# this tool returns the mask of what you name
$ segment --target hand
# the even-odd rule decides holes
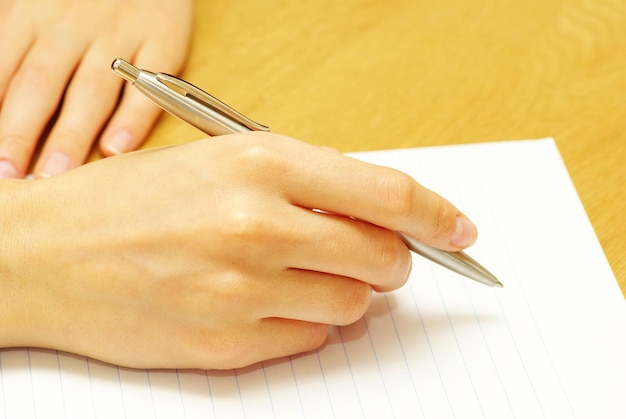
[[[448,250],[457,250],[475,240],[476,230],[453,205],[396,170],[364,163],[334,152],[274,134],[254,133],[217,137],[180,146],[141,151],[88,164],[60,176],[33,182],[3,182],[5,224],[0,249],[6,269],[0,269],[0,321],[2,346],[36,346],[64,350],[131,367],[184,368],[230,368],[317,348],[326,338],[329,324],[346,325],[359,319],[368,307],[371,291],[389,291],[404,285],[412,264],[408,250],[392,230],[401,231],[427,243]]]
[[[38,143],[51,122],[51,130],[32,170],[37,177],[47,177],[61,173],[84,162],[94,142],[98,139],[103,155],[117,154],[137,148],[144,140],[159,114],[158,109],[138,93],[128,89],[115,112],[123,82],[110,71],[110,64],[117,56],[130,60],[140,67],[155,68],[165,72],[177,73],[183,65],[190,36],[193,0],[96,0],[76,1],[54,0],[5,0],[0,3],[0,104],[0,178],[22,178],[28,171]]]

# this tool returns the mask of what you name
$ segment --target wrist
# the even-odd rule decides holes
[[[39,221],[38,213],[41,209],[36,203],[42,201],[37,198],[37,188],[34,182],[19,180],[1,180],[0,185],[0,264],[0,335],[0,347],[30,346],[39,344],[39,339],[45,336],[38,332],[46,327],[43,321],[46,317],[43,309],[45,305],[43,300],[44,294],[41,284],[45,284],[45,278],[37,273],[38,263],[37,249],[45,244],[45,231],[39,238],[35,235]]]

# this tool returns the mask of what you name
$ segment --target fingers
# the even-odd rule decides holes
[[[161,109],[149,100],[137,90],[133,88],[129,85],[125,85],[121,101],[118,107],[101,137],[99,147],[102,154],[106,156],[117,155],[137,149],[144,141],[160,114]],[[136,60],[133,64],[140,68],[152,69],[163,68],[158,65],[143,64]]]
[[[352,216],[372,223],[388,229],[405,233],[422,242],[450,251],[456,251],[471,245],[476,239],[477,231],[474,225],[452,204],[437,194],[422,186],[405,173],[389,168],[366,163],[315,147],[315,150],[307,150],[311,155],[306,164],[293,165],[294,174],[285,179],[290,183],[288,191],[289,197],[294,203],[309,208],[317,208],[330,212]]]
[[[360,319],[369,305],[372,287],[367,283],[354,279],[312,271],[304,271],[290,268],[274,279],[270,292],[265,296],[256,296],[265,306],[265,310],[270,310],[260,314],[266,318],[275,317],[286,318],[310,322],[337,325],[348,325]]]
[[[6,173],[11,171],[8,165],[12,166],[14,177],[23,177],[26,172],[38,141],[45,127],[54,114],[61,99],[68,80],[71,76],[77,57],[81,54],[82,46],[73,41],[71,32],[57,35],[53,34],[45,40],[37,44],[28,52],[7,88],[2,104],[2,111],[0,115],[0,161],[4,161]]]
[[[411,258],[409,250],[394,232],[367,222],[337,215],[323,213],[284,203],[278,198],[250,191],[250,197],[233,205],[226,202],[222,203],[218,235],[225,238],[218,243],[224,259],[239,264],[244,260],[251,271],[258,272],[269,269],[263,276],[268,277],[287,269],[321,272],[341,277],[352,278],[371,285],[378,291],[394,290],[405,284],[411,269]]]
[[[244,361],[242,366],[248,365],[263,360],[276,358],[310,351],[319,348],[325,341],[328,335],[329,326],[325,324],[303,322],[296,320],[277,318],[270,318],[262,320],[254,335],[256,342],[255,346],[250,346],[244,355],[242,352],[239,362]],[[252,348],[264,348],[260,351],[250,350]]]
[[[362,317],[369,305],[372,290],[367,284],[348,278],[342,278],[317,272],[290,270],[277,278],[272,289],[272,293],[267,295],[265,301],[260,302],[267,311],[262,319],[250,323],[233,338],[222,338],[215,353],[220,354],[217,358],[212,356],[206,368],[231,368],[242,367],[260,361],[314,350],[320,347],[327,338],[329,325],[345,325],[353,323]],[[208,336],[211,342],[194,346],[204,350],[215,347],[215,340]],[[257,297],[262,300],[262,296]]]
[[[12,75],[15,73],[32,40],[32,33],[22,34],[18,34],[8,22],[16,21],[15,18],[21,16],[12,16],[7,13],[0,24],[0,51],[3,51],[3,58],[0,62],[0,115],[2,112],[2,103]],[[0,140],[0,178],[15,178],[20,176],[12,157],[10,145],[5,145],[3,150],[2,140]]]
[[[61,112],[42,149],[38,160],[33,169],[33,174],[37,177],[48,177],[60,174],[83,163],[91,149],[92,145],[110,116],[117,102],[122,85],[122,81],[113,74],[106,63],[111,60],[117,45],[111,42],[105,41],[93,45],[82,59],[67,89]]]
[[[100,151],[107,156],[119,154],[137,149],[144,141],[160,114],[160,108],[156,106],[135,89],[129,88],[125,89],[119,107],[111,119],[111,115],[117,104],[123,81],[111,72],[109,63],[118,56],[133,56],[136,52],[128,47],[120,48],[118,42],[114,37],[100,42],[96,42],[85,55],[69,86],[61,114],[43,148],[40,158],[34,169],[34,174],[38,177],[50,177],[64,172],[83,163],[94,141],[107,123],[100,142]],[[179,70],[183,60],[174,60],[168,65],[163,65],[162,61],[167,49],[167,43],[149,42],[138,51],[135,64],[140,67],[175,73]],[[127,45],[135,45],[138,41],[126,39]]]
[[[2,60],[0,60],[0,103],[2,103],[2,99],[8,87],[10,79],[17,70],[21,61],[26,54],[33,41],[34,35],[29,25],[24,25],[25,17],[20,9],[19,9],[4,4],[0,6],[0,51],[2,51]],[[21,25],[22,30],[18,31],[13,25],[17,23]],[[9,7],[8,11],[5,7]]]
[[[104,2],[96,8],[96,12],[80,3],[57,5],[44,2],[38,7],[20,2],[0,3],[0,49],[3,55],[0,65],[0,99],[2,110],[0,117],[0,177],[22,177],[27,172],[39,141],[48,124],[54,119],[53,129],[46,138],[38,160],[34,166],[35,176],[46,177],[61,173],[83,163],[95,140],[104,132],[103,151],[106,156],[136,149],[145,139],[159,113],[159,109],[134,92],[126,96],[112,126],[103,131],[118,101],[122,81],[111,74],[109,64],[118,56],[137,59],[137,64],[161,71],[178,72],[184,61],[191,28],[191,2],[183,2],[175,8],[153,8],[148,15],[136,15],[133,8],[143,3],[124,4],[113,2]],[[171,27],[177,27],[175,33],[171,34]]]
[[[325,272],[342,277],[353,278],[371,285],[378,291],[388,291],[399,288],[407,281],[411,268],[411,258],[409,250],[393,232],[369,223],[341,216],[316,212],[297,207],[293,209],[301,214],[293,218],[300,227],[300,233],[304,240],[283,253],[283,261],[287,266],[310,271]]]
[[[298,206],[357,218],[390,230],[404,233],[424,243],[449,251],[456,251],[471,245],[476,239],[477,231],[474,225],[452,204],[437,194],[422,186],[408,175],[397,170],[360,161],[329,150],[314,146],[280,135],[258,132],[250,134],[230,136],[225,141],[237,144],[238,151],[235,163],[239,168],[244,166],[256,185],[279,185],[284,199]],[[214,137],[213,142],[222,142]]]
[[[297,319],[304,314],[326,309],[317,305],[322,300],[310,300],[300,304],[300,312],[292,316],[267,317],[229,325],[226,329],[205,327],[199,329],[177,328],[175,332],[168,334],[168,345],[156,354],[163,359],[155,361],[139,352],[139,357],[128,362],[129,353],[124,353],[119,357],[110,357],[111,351],[106,353],[107,361],[132,367],[147,368],[184,368],[227,369],[244,367],[262,361],[315,350],[321,346],[328,337],[329,325],[352,323],[362,316],[369,300],[369,293],[359,292],[365,304],[359,303],[351,306],[358,310],[347,315],[340,313],[343,301],[333,298],[327,300],[327,305],[331,306],[330,311],[337,313],[337,317],[327,316],[331,321],[323,323]],[[91,355],[97,358],[103,359],[95,353]],[[300,290],[295,283],[293,289]],[[179,334],[173,341],[172,335]]]
[[[61,114],[43,148],[40,158],[34,169],[34,174],[38,177],[50,177],[64,172],[83,163],[93,143],[105,126],[100,143],[101,152],[107,156],[119,154],[137,149],[144,141],[160,114],[160,108],[156,106],[135,89],[129,88],[125,89],[119,108],[111,119],[113,111],[117,104],[123,82],[110,71],[110,62],[119,55],[130,57],[136,52],[128,47],[120,48],[116,39],[112,38],[94,44],[82,60],[69,86]],[[170,64],[165,66],[161,63],[167,49],[167,43],[149,42],[138,52],[135,64],[140,67],[176,73],[184,60],[173,60]],[[127,45],[136,45],[131,39],[126,39]]]
[[[101,153],[105,156],[117,155],[134,150],[140,147],[145,140],[156,121],[161,111],[159,107],[155,105],[137,91],[125,85],[122,101],[114,116],[103,133],[99,146]]]
[[[138,91],[126,84],[120,105],[109,123],[100,140],[100,152],[106,156],[116,155],[136,149],[142,144],[161,113],[161,109],[150,101]],[[161,72],[175,74],[179,74],[186,57],[186,53],[180,53],[186,50],[186,44],[180,44],[173,40],[165,41],[161,39],[149,39],[138,53],[133,64],[139,68],[157,72]],[[162,57],[170,57],[165,62]],[[111,61],[118,57],[111,57]]]

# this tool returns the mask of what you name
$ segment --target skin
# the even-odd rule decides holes
[[[372,291],[385,292],[403,286],[411,269],[410,253],[393,231],[399,231],[444,250],[460,250],[476,240],[476,228],[452,204],[399,171],[354,160],[339,153],[271,133],[246,133],[213,138],[179,146],[135,152],[87,164],[64,174],[40,181],[0,180],[0,212],[0,300],[0,347],[33,346],[69,351],[124,366],[144,368],[190,368],[221,369],[245,366],[266,359],[303,352],[319,347],[327,337],[329,325],[346,325],[359,319],[367,309]]]
[[[109,64],[119,56],[140,67],[155,68],[174,74],[180,71],[186,58],[192,24],[192,0],[2,0],[0,4],[0,105],[0,178],[21,178],[31,169],[36,177],[48,177],[62,173],[83,163],[96,141],[105,157],[136,149],[144,140],[159,114],[159,109],[129,88],[119,102],[123,81],[110,72]],[[40,141],[44,142],[39,157],[34,161],[36,147]],[[50,133],[42,139],[49,123]]]

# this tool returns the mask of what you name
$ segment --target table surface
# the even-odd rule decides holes
[[[344,151],[441,145],[553,136],[621,288],[626,296],[626,222],[621,218],[626,212],[626,6],[625,0],[533,0],[517,1],[485,0],[459,0],[446,4],[423,0],[341,0],[318,0],[311,2],[276,0],[197,0],[193,40],[188,65],[182,76],[277,132]],[[181,143],[204,137],[199,131],[164,114],[145,146]]]

